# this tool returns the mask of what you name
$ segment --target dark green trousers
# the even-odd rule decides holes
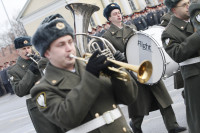
[[[169,106],[166,108],[162,108],[160,104],[159,107],[159,108],[163,118],[164,122],[165,125],[168,131],[172,129],[173,129],[178,126],[178,124],[173,110],[171,106]],[[131,118],[133,123],[133,127],[134,126],[139,129],[141,129],[141,125],[143,121],[144,117],[145,116],[135,116]]]

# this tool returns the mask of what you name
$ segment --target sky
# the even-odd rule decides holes
[[[0,26],[1,24],[0,28],[0,32],[2,32],[7,29],[10,28],[10,23],[9,25],[8,17],[7,17],[1,1],[3,1],[4,6],[10,19],[13,18],[13,15],[16,19],[18,15],[23,7],[27,0],[0,0]]]

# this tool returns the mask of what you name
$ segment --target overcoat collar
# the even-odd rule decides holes
[[[128,26],[124,24],[123,25],[123,29],[118,28],[118,27],[111,23],[111,25],[109,29],[109,30],[113,36],[114,35],[116,34],[116,37],[120,37],[125,38],[128,36],[130,35],[128,34],[131,34],[133,32],[131,28]],[[122,33],[121,31],[122,29]]]
[[[22,69],[26,69],[32,62],[31,60],[26,60],[19,56],[17,60],[17,63]]]
[[[50,84],[54,86],[56,86],[58,85],[59,90],[60,89],[65,89],[70,90],[68,89],[73,89],[74,87],[75,86],[79,84],[81,80],[81,76],[82,77],[85,70],[85,66],[84,63],[80,62],[81,61],[76,61],[75,66],[75,68],[76,72],[72,72],[67,70],[61,69],[54,66],[50,63],[47,65],[46,70],[45,77],[44,77],[47,81]]]
[[[188,33],[193,33],[194,32],[194,28],[192,27],[191,23],[188,23],[180,19],[173,15],[171,21],[171,23],[179,29],[183,31],[190,32]]]

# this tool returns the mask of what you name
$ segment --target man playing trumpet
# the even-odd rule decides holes
[[[88,132],[95,133],[120,133],[125,132],[129,133],[133,132],[129,128],[123,115],[117,105],[118,103],[129,104],[135,100],[137,95],[137,86],[134,80],[132,79],[126,82],[119,80],[115,77],[113,77],[111,72],[111,79],[100,75],[100,71],[110,71],[106,68],[111,65],[106,61],[106,57],[103,55],[99,55],[100,51],[96,51],[90,58],[87,64],[79,60],[76,60],[70,56],[71,54],[76,55],[76,50],[74,42],[74,33],[69,24],[65,21],[61,15],[57,14],[56,15],[52,15],[46,18],[41,24],[34,35],[32,40],[35,47],[39,52],[42,57],[48,58],[49,64],[47,65],[45,74],[38,84],[33,87],[31,91],[31,94],[37,104],[38,107],[45,117],[58,126],[65,132],[70,133],[84,133]]]
[[[33,53],[31,41],[31,37],[25,36],[21,37],[19,37],[14,40],[15,47],[19,56],[15,65],[10,69],[7,71],[10,81],[10,82],[14,90],[16,95],[20,97],[26,96],[27,98],[26,103],[29,114],[34,126],[37,133],[43,133],[47,132],[49,133],[53,133],[57,130],[56,126],[49,122],[39,111],[36,105],[32,101],[31,97],[30,96],[30,90],[34,85],[41,77],[41,76],[36,63],[27,56],[28,54],[31,55]]]

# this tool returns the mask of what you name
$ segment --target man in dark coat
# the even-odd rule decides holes
[[[65,132],[70,133],[124,133],[122,132],[132,133],[126,122],[125,118],[122,114],[120,108],[118,108],[117,104],[122,103],[127,105],[136,99],[137,93],[137,86],[133,79],[126,82],[113,77],[111,72],[106,68],[111,65],[113,65],[106,61],[106,56],[97,51],[92,55],[87,64],[74,58],[71,57],[76,56],[76,50],[74,42],[74,33],[71,27],[59,13],[48,17],[41,23],[34,35],[32,40],[35,47],[39,52],[42,57],[48,58],[49,62],[46,67],[46,71],[40,82],[33,87],[31,91],[32,96],[39,109],[45,117],[58,126]],[[104,71],[104,70],[110,73],[111,78],[100,75],[100,71]]]
[[[173,110],[171,106],[172,102],[171,98],[162,80],[160,80],[160,81],[152,86],[137,83],[139,89],[138,90],[138,96],[136,102],[134,102],[128,106],[129,114],[129,116],[131,119],[130,125],[135,133],[142,133],[141,125],[144,117],[144,115],[148,115],[150,111],[157,110],[155,109],[160,109],[166,127],[169,133],[177,133],[186,130],[186,128],[182,127],[179,126],[176,120],[176,118]],[[104,10],[104,15],[107,20],[111,22],[111,25],[108,31],[102,36],[112,43],[115,48],[121,52],[124,52],[125,45],[128,40],[131,36],[135,34],[133,30],[126,26],[121,23],[121,10],[119,6],[115,3],[110,3]]]
[[[47,120],[39,111],[35,103],[34,104],[30,95],[30,90],[34,85],[41,77],[41,76],[36,63],[32,61],[29,57],[25,56],[28,54],[32,54],[31,39],[31,38],[27,36],[22,36],[24,37],[19,37],[14,40],[15,47],[19,56],[15,65],[8,69],[8,74],[10,81],[11,84],[17,96],[21,97],[25,96],[27,98],[26,103],[29,114],[34,126],[37,133],[55,133],[59,132],[60,129],[59,129],[54,125]]]
[[[179,71],[175,73],[174,76],[174,87],[175,89],[179,89],[184,87],[184,82],[180,71]],[[166,27],[169,23],[173,14],[170,10],[169,12],[162,16],[161,18],[161,22],[160,26]],[[182,95],[184,98],[184,91],[182,91]]]
[[[193,3],[190,7],[189,11],[190,0],[176,0],[174,1],[170,0],[166,0],[165,3],[168,8],[174,13],[174,15],[171,20],[166,29],[162,35],[162,41],[166,51],[170,57],[180,64],[181,68],[181,72],[184,82],[185,101],[186,107],[187,122],[189,127],[189,133],[199,133],[200,129],[200,107],[199,103],[200,99],[199,94],[200,96],[200,89],[199,91],[200,85],[199,83],[200,79],[200,63],[199,59],[200,53],[200,44],[199,46],[200,38],[200,28],[199,21],[200,23],[199,15],[200,7],[200,3]],[[191,22],[193,23],[194,27],[192,27]],[[192,18],[190,23],[189,18]],[[190,15],[189,13],[190,10]]]

